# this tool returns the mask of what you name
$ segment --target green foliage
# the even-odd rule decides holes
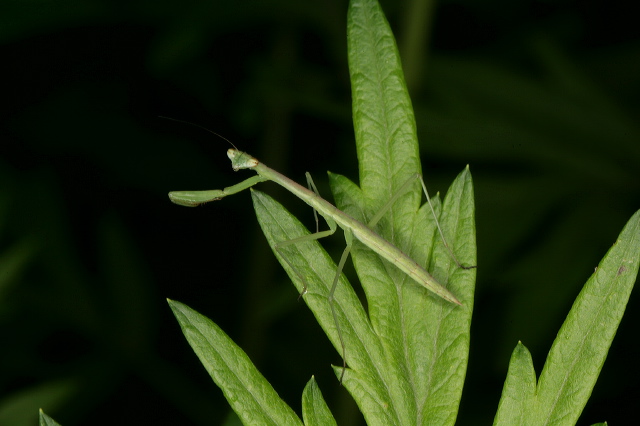
[[[353,254],[354,262],[368,301],[369,315],[346,279],[342,276],[335,297],[335,305],[345,344],[348,368],[343,384],[352,394],[370,424],[419,424],[436,419],[445,424],[453,424],[462,391],[469,348],[469,329],[473,303],[474,270],[463,270],[456,265],[435,231],[435,223],[428,205],[421,205],[422,190],[417,182],[413,190],[398,200],[376,229],[379,233],[429,269],[437,280],[448,288],[463,302],[464,306],[455,306],[433,295],[362,245],[356,244]],[[354,123],[360,168],[361,189],[344,177],[331,174],[332,189],[338,206],[364,223],[368,222],[402,184],[415,174],[421,172],[414,118],[393,36],[378,4],[372,1],[355,2],[350,7],[348,21],[349,59],[354,99]],[[304,275],[309,290],[303,297],[336,348],[341,353],[339,338],[331,315],[328,296],[336,270],[335,263],[316,241],[283,247],[283,251],[292,265],[280,260],[300,292],[303,284],[297,275]],[[464,264],[475,264],[473,190],[468,169],[462,172],[451,187],[444,201],[440,220],[451,245]],[[307,234],[307,230],[279,204],[259,191],[252,191],[257,217],[271,246]],[[188,339],[241,418],[257,409],[239,397],[238,384],[227,379],[236,375],[214,373],[219,368],[231,368],[226,363],[203,351],[202,337],[194,341],[193,323],[180,316],[179,320]],[[256,386],[265,387],[264,381],[253,368],[244,367],[248,360],[237,353],[228,360],[242,359],[240,372],[252,371],[241,379],[246,384],[258,379]],[[215,336],[206,346],[210,352],[227,338],[208,322],[208,333]],[[238,350],[227,341],[226,345]]]
[[[629,221],[621,233],[616,243],[609,251],[582,289],[558,334],[549,353],[540,378],[537,383],[530,352],[519,342],[513,353],[494,425],[512,425],[516,424],[537,425],[574,425],[586,404],[601,370],[627,304],[637,276],[640,250],[640,210]]]
[[[421,206],[421,192],[417,184],[415,190],[400,198],[375,230],[422,264],[463,302],[463,307],[454,306],[432,296],[358,242],[352,257],[368,302],[368,315],[346,278],[341,276],[334,303],[345,343],[348,368],[343,383],[358,404],[368,424],[454,424],[466,373],[475,271],[458,268],[434,231],[434,222],[425,206]],[[552,347],[538,384],[529,351],[519,342],[513,354],[495,424],[575,424],[593,388],[626,305],[637,274],[640,231],[637,212],[578,297]],[[353,116],[360,171],[360,187],[340,175],[329,174],[337,207],[366,223],[412,174],[421,173],[414,117],[394,39],[377,1],[351,1],[348,18],[349,61],[353,98]],[[300,422],[241,351],[216,325],[178,302],[170,302],[188,340],[241,419],[249,425],[257,419],[266,424],[276,417],[280,425]],[[328,305],[328,293],[337,267],[316,240],[282,248],[286,261],[274,250],[299,292],[304,288],[298,274],[304,275],[308,288],[304,300],[340,354],[339,338]],[[468,168],[452,183],[442,206],[434,199],[444,233],[462,264],[476,264],[473,189]],[[309,233],[299,221],[274,200],[259,191],[251,191],[258,220],[271,246]],[[303,392],[303,415],[305,424],[335,424],[313,378]],[[336,375],[340,377],[341,367],[335,367]]]
[[[157,120],[162,114],[206,125],[298,182],[310,170],[326,199],[330,197],[321,173],[330,168],[356,178],[345,35],[347,1],[260,0],[247,2],[220,0],[132,2],[64,1],[60,2],[0,2],[0,34],[4,76],[0,184],[0,425],[34,425],[39,407],[68,424],[121,424],[123,412],[130,424],[239,425],[221,393],[203,379],[203,369],[177,330],[171,309],[162,308],[166,297],[185,302],[211,317],[229,333],[298,413],[297,395],[313,372],[341,426],[360,421],[350,398],[327,369],[329,360],[341,367],[340,353],[323,340],[304,303],[300,302],[258,232],[248,194],[196,210],[180,209],[166,201],[166,190],[236,184],[218,142],[196,132]],[[554,338],[578,291],[635,209],[640,198],[638,113],[640,46],[633,2],[621,3],[614,17],[608,3],[546,2],[544,13],[532,13],[530,2],[441,2],[430,26],[433,1],[381,1],[397,40],[416,118],[428,187],[443,192],[463,165],[471,163],[476,198],[480,265],[474,310],[474,333],[459,424],[490,424],[501,392],[491,384],[502,382],[515,341],[526,343],[538,375]],[[638,316],[632,301],[580,423],[635,424],[638,379]],[[300,217],[311,215],[303,203],[284,203]],[[270,183],[263,188],[278,200],[284,199]]]
[[[295,414],[279,397],[263,376],[259,373],[246,354],[218,327],[210,320],[178,302],[168,301],[188,341],[213,379],[223,390],[227,399],[236,413],[245,424],[255,424],[281,426],[301,424]]]

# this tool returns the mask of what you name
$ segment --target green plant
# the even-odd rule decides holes
[[[355,245],[354,263],[367,297],[369,317],[345,278],[340,284],[336,299],[339,321],[344,329],[348,367],[343,384],[354,397],[369,424],[454,424],[466,370],[475,273],[458,269],[438,239],[426,208],[421,208],[419,190],[400,199],[387,219],[376,230],[424,265],[465,304],[459,308],[434,299],[361,246]],[[582,291],[556,339],[537,386],[529,352],[520,342],[514,352],[495,424],[574,424],[588,399],[622,315],[637,273],[639,215],[635,215]],[[351,1],[348,20],[349,59],[353,98],[353,115],[360,168],[360,188],[342,176],[329,175],[337,207],[365,223],[412,173],[420,172],[414,118],[393,36],[376,1]],[[223,390],[233,409],[246,424],[293,424],[301,422],[292,410],[283,402],[242,351],[216,325],[179,302],[169,302],[190,343],[213,378]],[[307,243],[287,253],[298,271],[307,277],[310,292],[304,298],[335,347],[340,351],[337,335],[328,310],[327,293],[336,266],[318,243]],[[475,230],[473,220],[473,191],[470,175],[467,169],[454,181],[445,198],[440,219],[450,244],[463,261],[475,263]],[[258,219],[272,247],[275,243],[309,233],[294,217],[266,195],[254,190],[253,199]],[[305,424],[335,424],[313,378],[304,390],[302,411]],[[295,272],[280,259],[299,291],[303,287]]]
[[[369,305],[369,317],[345,279],[341,283],[336,297],[347,342],[347,359],[350,369],[345,377],[345,387],[351,391],[369,424],[453,424],[456,418],[467,362],[470,320],[473,304],[473,273],[457,269],[434,234],[429,213],[419,207],[418,191],[400,200],[390,215],[380,224],[378,231],[425,265],[463,301],[464,307],[449,306],[433,299],[361,247],[354,250],[354,259]],[[589,396],[621,318],[637,273],[640,219],[637,213],[629,222],[576,301],[556,339],[538,383],[528,350],[520,343],[515,348],[494,424],[575,424]],[[352,1],[349,17],[349,52],[354,98],[354,119],[360,164],[361,190],[341,176],[330,175],[337,206],[359,218],[369,217],[388,199],[394,187],[407,179],[402,176],[419,170],[413,115],[391,33],[376,1]],[[293,410],[284,403],[243,352],[215,324],[179,302],[169,302],[189,342],[245,424],[292,424],[301,422]],[[451,246],[467,261],[475,259],[473,200],[469,173],[464,171],[449,190],[440,217]],[[310,275],[310,293],[304,297],[339,352],[336,335],[328,311],[325,288],[331,280],[335,267],[319,246],[311,243],[290,254],[298,269]],[[253,196],[258,218],[271,244],[306,232],[291,215],[265,195],[255,191]],[[335,424],[313,377],[303,392],[302,415],[305,424]],[[388,173],[380,173],[387,165],[387,160],[377,163],[378,158],[391,158]],[[299,289],[297,275],[290,274]]]

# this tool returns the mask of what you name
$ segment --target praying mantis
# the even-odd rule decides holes
[[[322,238],[334,234],[339,226],[344,231],[347,245],[341,257],[328,297],[332,315],[342,349],[343,367],[340,383],[346,368],[346,349],[334,305],[334,296],[338,281],[347,258],[351,250],[354,237],[367,247],[394,265],[417,283],[447,301],[457,305],[462,305],[460,301],[421,266],[395,246],[380,236],[372,229],[399,196],[405,192],[415,180],[419,179],[433,214],[436,218],[423,178],[418,174],[413,175],[373,218],[366,225],[343,212],[320,196],[310,175],[306,174],[308,184],[310,189],[306,188],[267,166],[248,154],[239,150],[235,147],[227,150],[227,155],[231,161],[233,170],[250,169],[258,174],[235,185],[219,190],[193,191],[174,191],[169,193],[169,198],[173,203],[184,206],[193,207],[240,192],[264,181],[272,181],[280,185],[295,195],[314,209],[314,214],[318,213],[324,217],[330,229],[290,240],[277,243],[274,248],[280,253],[285,261],[295,270],[295,268],[280,249],[285,246]],[[436,224],[445,245],[458,266],[465,269],[475,268],[475,266],[464,266],[460,264],[446,242],[442,231],[436,219]],[[302,296],[307,292],[307,284],[305,278],[296,271],[303,284]]]

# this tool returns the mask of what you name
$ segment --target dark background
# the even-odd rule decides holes
[[[39,407],[65,425],[146,424],[221,425],[231,410],[183,337],[164,298],[182,301],[215,321],[244,348],[282,397],[299,412],[302,387],[314,374],[340,425],[362,424],[359,413],[329,367],[342,363],[275,260],[258,228],[248,192],[194,210],[170,204],[168,190],[222,188],[252,175],[231,171],[224,142],[197,128],[159,119],[159,115],[195,122],[222,134],[275,169],[301,182],[308,170],[328,199],[327,169],[357,179],[346,52],[347,0],[73,1],[50,2],[3,1],[0,6],[1,101],[0,156],[0,425],[35,425]],[[519,339],[531,350],[538,375],[552,342],[575,296],[635,210],[640,208],[640,130],[638,126],[640,79],[640,31],[629,2],[539,1],[442,1],[436,5],[431,22],[416,2],[384,0],[382,5],[398,40],[418,125],[425,177],[431,192],[444,192],[457,173],[470,163],[476,190],[479,264],[470,361],[458,424],[490,424],[496,411],[511,352]],[[638,297],[635,292],[581,423],[629,424],[636,417],[639,392]],[[312,225],[311,209],[268,182],[260,186]],[[337,256],[345,241],[337,236],[324,244]]]

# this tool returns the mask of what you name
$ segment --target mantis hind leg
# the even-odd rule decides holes
[[[410,189],[413,182],[419,180],[435,221],[437,229],[444,244],[457,266],[463,269],[472,269],[477,267],[475,265],[471,266],[464,265],[459,262],[446,240],[437,216],[434,209],[424,181],[421,174],[416,173],[409,178],[368,223],[368,227],[373,228],[382,217],[392,206],[396,202],[398,198]]]
[[[418,174],[419,179],[428,203],[431,210],[438,230],[442,240],[449,253],[456,264],[459,267],[466,270],[476,268],[478,265],[464,265],[460,262],[458,260],[453,251],[447,242],[441,227],[439,221],[432,204],[424,181],[421,175]]]
[[[341,347],[342,350],[343,366],[339,380],[341,385],[346,369],[346,348],[342,334],[341,328],[338,321],[335,306],[335,297],[334,297],[340,275],[342,274],[343,269],[352,247],[353,237],[351,232],[345,229],[345,237],[347,244],[342,254],[339,262],[336,271],[328,297],[329,304]]]

